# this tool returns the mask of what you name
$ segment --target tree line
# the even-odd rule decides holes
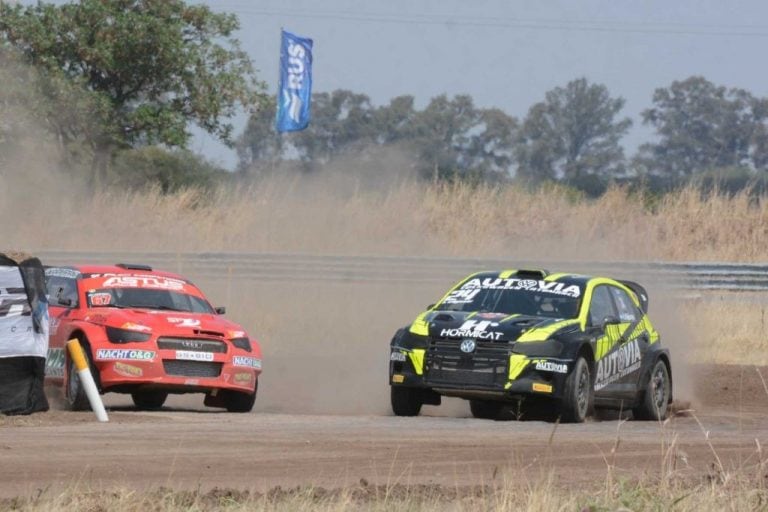
[[[273,129],[275,103],[271,102],[251,119],[236,143],[241,169],[264,169],[286,160],[299,160],[307,171],[318,170],[340,156],[362,154],[380,146],[398,146],[412,153],[421,176],[430,179],[500,181],[518,180],[529,183],[560,182],[597,195],[611,182],[635,183],[659,189],[675,187],[694,179],[735,183],[739,187],[762,179],[768,169],[768,101],[741,89],[718,86],[700,76],[693,76],[654,91],[651,106],[642,112],[642,123],[655,129],[654,141],[642,144],[634,155],[626,156],[621,141],[632,125],[632,120],[621,115],[625,100],[612,96],[605,85],[591,83],[582,77],[547,92],[543,100],[530,107],[524,119],[518,119],[497,108],[477,108],[469,95],[435,97],[421,110],[415,108],[413,95],[396,97],[387,105],[375,107],[366,95],[345,90],[313,94],[312,122],[306,131],[279,136]]]
[[[159,185],[166,192],[187,186],[203,186],[222,179],[252,176],[286,166],[317,173],[340,157],[367,157],[382,148],[396,148],[410,154],[415,169],[423,179],[482,182],[563,183],[597,196],[613,181],[665,190],[692,181],[727,182],[736,187],[762,181],[768,164],[768,101],[742,89],[719,86],[697,75],[655,90],[639,121],[654,130],[653,140],[641,145],[634,155],[626,155],[621,144],[633,122],[621,113],[626,101],[612,95],[606,86],[578,78],[547,92],[520,120],[499,108],[478,108],[469,95],[436,96],[419,110],[413,96],[399,96],[378,107],[364,94],[344,89],[313,94],[312,121],[305,131],[279,135],[274,130],[275,104],[234,35],[240,26],[235,15],[214,13],[205,6],[177,0],[82,0],[58,5],[40,3],[30,6],[0,2],[0,170],[17,142],[31,130],[44,130],[49,143],[58,147],[64,168],[79,169],[95,184]],[[240,173],[228,173],[188,150],[193,123],[237,149]],[[244,131],[235,137],[230,120],[240,107],[251,113]]]

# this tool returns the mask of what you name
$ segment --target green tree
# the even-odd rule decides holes
[[[389,104],[380,107],[374,112],[373,122],[376,131],[375,136],[376,144],[385,145],[401,144],[412,139],[414,132],[414,123],[418,113],[414,106],[414,97],[409,95],[404,95],[391,99]]]
[[[477,179],[502,178],[506,177],[511,161],[511,152],[517,127],[516,120],[497,109],[484,110],[476,108],[471,97],[467,95],[458,95],[451,99],[443,94],[432,99],[425,109],[414,116],[413,126],[409,128],[408,135],[410,145],[420,158],[422,173],[435,179],[442,178],[451,179],[471,177]]]
[[[157,146],[144,147],[116,152],[114,160],[115,176],[113,184],[126,188],[137,189],[157,187],[164,193],[170,193],[189,188],[207,188],[223,181],[231,174],[190,151],[182,149],[170,150]]]
[[[276,138],[274,128],[274,110],[253,114],[238,143],[241,168],[259,169],[272,164],[274,154],[283,159],[299,158],[307,168],[318,168],[343,155],[364,155],[374,147],[395,146],[404,149],[415,156],[419,170],[424,177],[441,178],[505,179],[508,175],[513,156],[512,151],[518,125],[516,120],[498,109],[476,109],[470,96],[463,95],[452,98],[442,95],[432,99],[422,111],[415,110],[413,96],[401,96],[392,99],[388,105],[373,107],[367,95],[345,90],[337,90],[330,93],[315,93],[312,99],[312,121],[306,130]]]
[[[518,176],[536,182],[547,180],[559,180],[579,184],[591,178],[603,179],[623,172],[624,154],[619,142],[631,125],[631,119],[616,119],[625,102],[622,98],[612,98],[604,85],[590,84],[584,77],[570,82],[564,87],[558,87],[546,93],[545,100],[531,107],[521,127],[515,149],[515,154],[518,165]]]
[[[367,95],[339,89],[328,93],[317,93],[312,95],[312,119],[308,128],[299,132],[290,133],[286,136],[304,164],[309,168],[325,165],[334,157],[360,151],[367,145],[374,143],[375,128],[373,124],[374,109]]]
[[[50,127],[59,139],[86,141],[90,147],[95,178],[103,180],[113,152],[117,149],[158,143],[183,148],[190,139],[189,124],[194,123],[230,144],[232,125],[226,122],[241,104],[251,108],[258,105],[263,87],[256,79],[249,59],[232,35],[239,25],[234,15],[213,13],[204,5],[188,5],[182,0],[82,0],[61,5],[39,3],[32,7],[0,2],[0,47],[19,50],[26,62],[39,68],[45,80],[39,87],[51,99]]]
[[[642,145],[635,160],[636,167],[651,175],[660,176],[669,181],[674,182],[686,179],[693,175],[718,169],[732,169],[742,167],[749,170],[766,170],[768,166],[768,133],[765,126],[768,116],[768,101],[754,97],[745,90],[718,86],[699,76],[694,76],[682,81],[675,81],[669,87],[656,89],[653,96],[653,107],[643,111],[643,121],[656,129],[658,141]]]
[[[238,171],[242,174],[253,172],[262,173],[278,164],[283,158],[283,139],[277,132],[275,128],[276,104],[274,97],[267,99],[259,110],[252,113],[242,134],[238,137],[235,145],[238,156]]]

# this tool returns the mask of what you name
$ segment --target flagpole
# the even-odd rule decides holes
[[[284,27],[281,25],[279,35],[279,50],[278,55],[279,55],[277,67],[278,67],[278,73],[277,90],[275,96],[275,120],[273,126],[275,130],[276,134],[277,154],[272,158],[271,173],[273,176],[275,173],[278,155],[282,155],[283,133],[277,129],[277,118],[280,108],[279,104],[280,100],[280,95],[282,88],[282,74],[281,69],[283,37]]]

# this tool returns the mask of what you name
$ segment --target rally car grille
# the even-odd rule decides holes
[[[469,355],[459,350],[460,340],[440,341],[434,340],[430,345],[426,358],[424,379],[427,384],[438,386],[469,387],[491,389],[503,389],[508,380],[509,347],[505,344],[484,343],[478,342],[475,351]]]
[[[191,350],[200,352],[219,353],[226,353],[227,349],[226,344],[220,341],[195,338],[171,337],[159,337],[157,343],[159,349],[178,350]]]
[[[221,373],[223,363],[217,362],[205,362],[181,360],[163,360],[163,364],[164,370],[167,375],[189,377],[214,378],[219,377]]]

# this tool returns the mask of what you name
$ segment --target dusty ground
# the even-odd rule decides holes
[[[328,488],[355,485],[362,479],[373,484],[438,484],[450,487],[493,484],[507,478],[534,479],[552,468],[560,484],[568,486],[601,485],[612,467],[613,477],[655,477],[663,470],[691,479],[717,478],[730,471],[748,471],[764,457],[757,448],[768,443],[768,394],[759,375],[768,376],[768,367],[712,366],[699,368],[694,385],[704,398],[693,412],[677,415],[663,426],[655,423],[611,420],[594,421],[581,425],[555,425],[538,421],[487,421],[468,418],[461,403],[450,404],[461,417],[434,416],[440,409],[427,407],[420,418],[403,418],[381,415],[313,415],[269,413],[257,410],[240,416],[202,409],[198,395],[173,397],[162,411],[151,413],[133,411],[124,397],[108,395],[111,422],[99,425],[90,413],[73,413],[59,410],[25,417],[0,417],[0,497],[31,495],[66,488],[98,489],[124,487],[146,490],[161,486],[206,490],[217,486],[262,492],[275,486],[320,485]]]

